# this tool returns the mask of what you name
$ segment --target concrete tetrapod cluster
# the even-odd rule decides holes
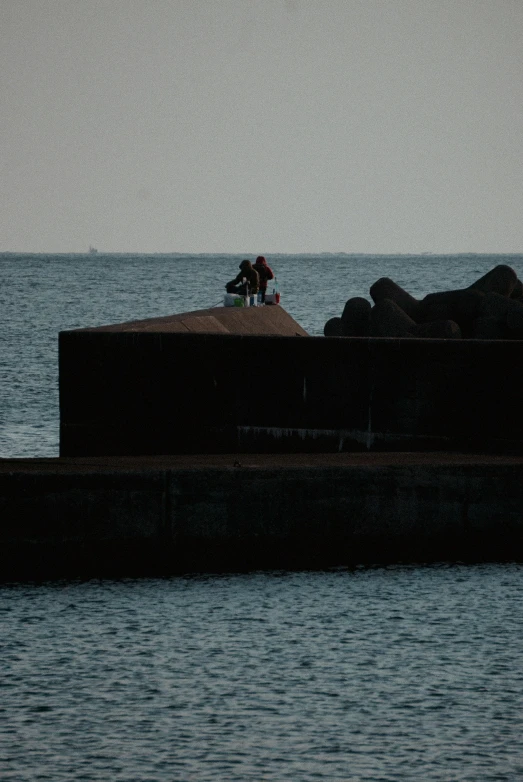
[[[498,265],[467,288],[429,294],[421,300],[416,299],[389,278],[381,278],[371,286],[370,291],[374,306],[364,297],[355,297],[348,300],[340,317],[333,317],[324,324],[324,336],[419,338],[431,338],[448,339],[457,338],[490,339],[523,339],[523,285],[512,268],[506,265]]]

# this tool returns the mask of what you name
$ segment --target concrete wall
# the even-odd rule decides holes
[[[203,466],[183,466],[183,462],[149,464],[145,461],[62,460],[0,461],[0,580],[11,580],[81,576],[163,575],[193,571],[245,570],[252,568],[298,568],[388,562],[478,561],[523,560],[523,459],[476,460],[472,458],[416,459],[416,455],[382,454],[380,459],[371,455],[332,458],[307,465],[290,462],[264,462],[261,456],[233,466],[229,457],[219,457]]]
[[[523,436],[523,418],[520,413],[523,384],[523,341],[295,337],[242,334],[170,332],[159,327],[127,329],[104,328],[60,333],[60,379],[61,455],[278,452],[323,452],[381,450],[445,450],[487,452],[520,452]]]

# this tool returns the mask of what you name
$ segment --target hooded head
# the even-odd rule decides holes
[[[265,265],[266,265],[266,261],[265,257],[261,256],[258,256],[256,259],[256,264]]]
[[[250,261],[246,259],[247,260],[241,260],[243,261],[239,264],[239,268],[244,271],[247,269],[253,268],[252,267],[252,265]]]

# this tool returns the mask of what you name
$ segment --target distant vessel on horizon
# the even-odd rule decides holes
[[[97,248],[90,245],[89,248],[89,254],[94,254],[98,253],[98,249]]]

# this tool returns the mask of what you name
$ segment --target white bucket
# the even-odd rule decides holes
[[[237,295],[239,294],[234,294],[226,293],[224,297],[224,306],[228,307],[237,306],[244,306],[244,297]]]

